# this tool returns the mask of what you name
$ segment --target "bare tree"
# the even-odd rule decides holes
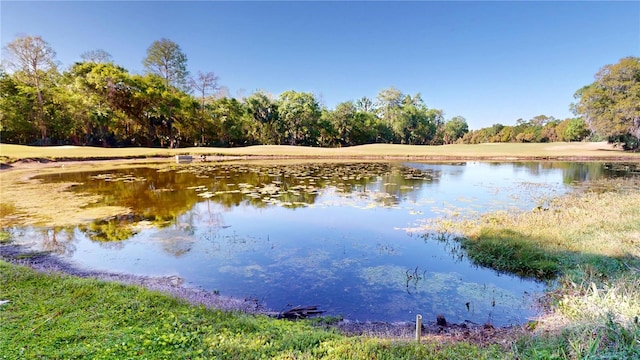
[[[230,91],[228,87],[226,86],[222,86],[218,88],[218,90],[213,95],[214,98],[216,99],[229,98],[230,96]]]
[[[218,77],[212,72],[203,73],[200,71],[198,71],[197,76],[190,77],[189,82],[189,86],[197,91],[201,98],[201,107],[204,108],[205,102],[206,97],[212,92],[218,89]]]
[[[101,63],[107,63],[113,61],[111,54],[110,54],[104,50],[100,49],[88,51],[81,54],[81,59],[86,62]]]
[[[200,114],[200,143],[201,145],[205,143],[205,131],[206,115],[205,102],[208,95],[218,89],[218,77],[212,72],[203,73],[199,70],[196,77],[190,77],[188,83],[191,88],[196,90],[199,94],[201,99]]]

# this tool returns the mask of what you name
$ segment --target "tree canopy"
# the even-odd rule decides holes
[[[602,136],[607,137],[611,140],[622,140],[627,148],[639,148],[638,140],[640,136],[640,57],[625,57],[615,64],[606,65],[597,72],[593,83],[584,87],[576,92],[575,96],[578,100],[575,109],[576,113],[582,115],[591,130]]]
[[[56,54],[49,44],[39,36],[25,36],[16,39],[6,45],[5,49],[7,54],[6,62],[11,69],[15,70],[14,77],[19,81],[18,85],[21,93],[28,96],[30,94],[35,96],[36,101],[31,100],[32,105],[27,107],[31,109],[28,114],[23,114],[34,120],[41,133],[41,141],[46,143],[48,126],[47,115],[45,108],[45,92],[49,85],[48,81],[51,76],[55,76],[56,70],[56,65],[55,60]],[[19,86],[20,82],[23,86]]]
[[[374,143],[396,143],[420,145],[434,145],[458,143],[582,141],[591,135],[590,129],[602,136],[614,137],[627,136],[637,138],[640,134],[640,67],[638,58],[624,58],[618,64],[605,66],[597,75],[594,83],[577,92],[579,103],[574,107],[582,117],[560,120],[548,115],[539,115],[527,120],[519,119],[511,126],[497,123],[487,128],[470,130],[465,117],[455,116],[446,121],[443,110],[428,106],[420,94],[407,94],[394,87],[383,88],[374,99],[366,97],[339,103],[332,110],[323,105],[316,94],[291,90],[274,95],[261,90],[241,97],[233,98],[214,72],[195,71],[196,76],[189,76],[187,57],[178,44],[168,39],[155,40],[149,47],[143,62],[147,73],[134,75],[114,62],[110,54],[101,49],[88,51],[80,55],[80,60],[60,73],[55,58],[55,52],[47,42],[38,36],[23,36],[15,39],[4,47],[6,70],[0,68],[0,139],[4,142],[24,144],[61,144],[119,146],[239,146],[257,144],[324,146],[347,146]],[[624,143],[634,144],[627,138]]]
[[[178,44],[166,38],[160,40],[154,41],[151,46],[147,49],[147,56],[142,62],[148,72],[160,76],[165,82],[165,87],[172,86],[181,89],[185,89],[189,73],[187,69],[187,57]]]

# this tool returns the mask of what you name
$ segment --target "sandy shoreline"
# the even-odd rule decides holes
[[[0,169],[5,170],[57,166],[74,166],[80,164],[118,164],[175,163],[175,155],[191,155],[193,163],[210,162],[277,160],[304,161],[431,161],[438,162],[461,161],[591,161],[640,162],[640,153],[626,152],[616,145],[605,142],[554,142],[550,143],[490,143],[470,145],[445,145],[441,146],[386,144],[371,144],[340,148],[324,148],[277,145],[266,145],[231,148],[213,148],[203,147],[172,149],[154,148],[101,148],[86,146],[61,146],[35,147],[7,144],[0,144]]]

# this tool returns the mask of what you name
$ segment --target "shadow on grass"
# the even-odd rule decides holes
[[[615,274],[623,273],[631,268],[640,266],[640,257],[629,255],[622,257],[614,257],[591,253],[572,251],[561,249],[562,244],[555,244],[549,239],[534,238],[511,229],[503,229],[483,228],[477,236],[472,238],[448,236],[427,236],[427,238],[449,243],[454,242],[460,247],[453,247],[453,255],[459,257],[467,256],[475,265],[492,268],[500,272],[514,274],[524,278],[534,278],[540,280],[551,280],[563,275],[570,275],[578,270],[578,266],[588,270],[590,277],[594,275],[603,279]]]

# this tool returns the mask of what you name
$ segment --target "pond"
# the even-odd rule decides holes
[[[407,231],[420,225],[424,220],[455,213],[470,215],[501,209],[537,207],[543,199],[570,191],[577,185],[597,178],[624,175],[625,170],[602,163],[556,163],[552,162],[506,163],[465,162],[456,163],[330,162],[277,163],[207,163],[183,165],[152,165],[119,171],[66,173],[39,177],[46,182],[73,182],[72,191],[102,195],[99,205],[114,205],[129,208],[130,213],[69,228],[17,228],[12,230],[17,242],[56,252],[82,267],[143,275],[178,275],[189,285],[231,296],[254,299],[277,311],[298,305],[316,305],[329,314],[362,321],[409,321],[418,313],[431,320],[441,313],[449,321],[490,322],[497,325],[520,323],[535,315],[535,299],[545,288],[544,284],[472,265],[454,249],[426,234]]]

